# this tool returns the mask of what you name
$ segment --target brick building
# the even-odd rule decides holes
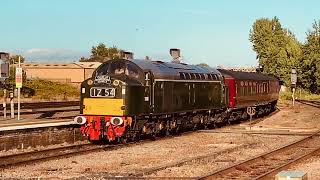
[[[101,63],[97,62],[77,62],[73,63],[25,63],[21,65],[23,69],[26,73],[28,79],[43,79],[47,80],[60,82],[73,84],[78,86],[83,81],[91,76],[93,72]]]

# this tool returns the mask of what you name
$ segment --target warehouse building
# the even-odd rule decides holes
[[[42,79],[59,82],[72,84],[78,86],[79,86],[81,82],[90,77],[94,71],[101,63],[97,62],[77,62],[73,63],[26,63],[22,64],[22,67],[25,72],[28,79]]]

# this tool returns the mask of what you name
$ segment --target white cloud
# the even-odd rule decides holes
[[[75,51],[66,49],[58,49],[38,48],[30,48],[32,49],[25,50],[22,54],[27,60],[28,61],[37,61],[41,62],[48,61],[58,61],[69,62],[78,61],[81,56],[88,56],[88,55],[82,52]]]

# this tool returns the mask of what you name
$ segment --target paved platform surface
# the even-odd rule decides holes
[[[3,131],[13,130],[28,129],[32,128],[51,127],[67,125],[71,125],[74,124],[73,119],[50,119],[42,118],[44,119],[36,118],[23,118],[23,117],[19,120],[16,119],[18,118],[12,119],[8,119],[10,118],[4,119],[0,119],[0,132]]]

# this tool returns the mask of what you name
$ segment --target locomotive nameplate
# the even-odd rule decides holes
[[[115,97],[115,88],[111,88],[97,87],[92,87],[90,90],[90,96],[93,97]]]

